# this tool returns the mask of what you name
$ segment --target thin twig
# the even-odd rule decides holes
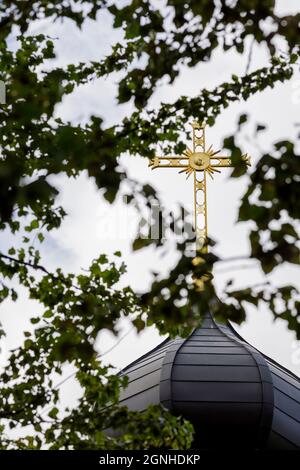
[[[227,273],[231,271],[242,270],[246,269],[250,269],[257,268],[257,266],[255,265],[251,265],[243,264],[245,265],[240,265],[227,268],[218,270],[219,269],[214,270],[215,274],[220,274]]]
[[[239,256],[235,256],[227,258],[218,259],[216,262],[217,263],[241,261],[251,261],[251,260],[255,261],[254,259],[246,255],[237,255]]]
[[[245,75],[248,75],[251,64],[253,51],[254,46],[255,42],[255,39],[254,36],[250,45],[249,51],[247,64],[246,66]]]
[[[41,265],[35,264],[18,259],[11,256],[0,253],[0,258],[6,259],[31,268],[33,269],[40,270],[47,274],[47,275],[51,275],[54,276],[53,274],[48,271],[45,267]]]
[[[34,264],[29,262],[18,259],[8,255],[6,255],[0,252],[0,258],[6,259],[13,262],[29,267],[33,269],[42,271],[53,279],[55,280],[59,279],[61,282],[66,283],[66,281],[63,275],[58,275],[53,273],[49,271],[43,266],[38,264]],[[80,290],[82,289],[78,286],[77,286],[72,283],[72,287],[75,289]]]

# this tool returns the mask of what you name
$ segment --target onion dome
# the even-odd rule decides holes
[[[203,321],[201,327],[196,329],[186,338],[167,339],[155,348],[126,367],[120,374],[128,376],[128,386],[121,392],[120,403],[132,410],[145,410],[148,405],[161,403],[174,414],[182,416],[191,421],[195,429],[195,440],[192,446],[201,449],[220,448],[232,445],[250,449],[300,449],[300,379],[296,376],[257,350],[240,337],[230,324],[226,326],[218,323],[208,314]]]

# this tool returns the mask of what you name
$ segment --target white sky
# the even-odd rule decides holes
[[[42,251],[44,264],[50,270],[60,265],[66,270],[77,270],[88,265],[100,253],[110,254],[120,249],[129,269],[125,281],[138,291],[146,289],[151,279],[150,270],[165,272],[175,261],[175,254],[161,259],[153,247],[136,253],[131,252],[132,237],[117,233],[113,236],[106,237],[102,227],[111,220],[118,222],[121,213],[124,218],[124,207],[120,200],[111,207],[104,200],[93,182],[83,175],[76,180],[68,180],[64,177],[52,178],[61,191],[60,201],[69,214],[60,229],[47,236]],[[250,153],[255,163],[261,151],[269,151],[271,142],[295,136],[297,130],[293,124],[299,120],[300,100],[300,73],[291,82],[276,85],[275,89],[266,91],[244,102],[232,105],[219,116],[214,127],[207,130],[207,142],[220,149],[223,138],[235,131],[238,115],[243,112],[251,113],[252,125],[246,129],[245,138],[241,141],[244,151]],[[218,242],[218,251],[224,258],[248,253],[248,226],[236,223],[237,211],[247,184],[247,176],[237,180],[229,179],[229,170],[225,170],[208,184],[208,223],[210,236]],[[69,20],[63,24],[49,25],[47,21],[33,25],[32,31],[36,33],[43,32],[57,38],[58,64],[100,59],[109,52],[111,41],[121,37],[121,32],[112,32],[110,15],[100,14],[97,22],[88,21],[80,32]],[[282,321],[273,322],[272,316],[263,309],[248,308],[248,320],[237,329],[244,338],[263,352],[300,376],[300,345]],[[161,101],[172,101],[181,95],[196,96],[203,87],[211,88],[229,79],[232,74],[244,74],[248,57],[231,52],[218,51],[213,56],[212,62],[189,69],[184,68],[172,86],[165,85],[158,89],[152,99],[152,106],[158,106]],[[115,99],[117,75],[80,87],[57,108],[57,114],[73,122],[85,122],[91,114],[100,115],[108,126],[117,122],[132,110],[131,105],[118,106]],[[173,208],[177,202],[191,208],[192,198],[192,182],[173,170],[162,170],[150,171],[146,160],[140,157],[123,157],[122,161],[132,175],[143,183],[148,182],[157,188],[166,207]],[[0,306],[1,320],[9,333],[6,345],[8,349],[19,344],[23,331],[30,328],[28,319],[41,308],[23,294],[15,305],[7,301]],[[138,336],[134,330],[105,358],[119,369],[157,345],[162,339],[152,327]],[[219,265],[214,274],[217,287],[221,289],[227,279],[234,277],[237,286],[252,285],[263,279],[261,272],[252,261],[250,268],[224,272],[225,266]],[[282,266],[270,278],[279,283],[292,282],[300,288],[299,268]],[[263,47],[254,47],[250,71],[267,64],[267,54]],[[98,342],[98,350],[103,353],[117,341],[110,332],[102,332]],[[300,3],[296,0],[281,0],[276,3],[280,13],[298,11]],[[258,122],[268,124],[268,130],[253,144],[253,127]],[[75,396],[74,382],[70,381],[63,386],[69,400]],[[120,326],[121,335],[129,331],[130,326],[124,320]],[[0,240],[2,246],[7,247],[12,243],[3,235]],[[134,215],[129,213],[130,220],[134,227]]]

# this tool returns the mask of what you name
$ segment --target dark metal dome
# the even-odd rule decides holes
[[[176,415],[181,415],[190,420],[196,429],[194,445],[198,448],[218,448],[230,445],[254,449],[300,449],[300,379],[261,353],[240,337],[230,325],[226,326],[216,323],[208,314],[199,328],[195,329],[187,339],[166,340],[154,349],[131,364],[121,372],[129,378],[128,386],[121,392],[121,404],[132,410],[144,410],[148,405],[161,403]]]

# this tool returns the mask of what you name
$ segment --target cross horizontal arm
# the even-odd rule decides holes
[[[187,156],[168,156],[164,157],[154,157],[150,160],[149,165],[152,169],[159,168],[170,168],[168,167],[179,168],[186,167],[188,158]]]
[[[214,156],[216,157],[212,157],[211,160],[210,165],[213,167],[227,167],[232,166],[232,161],[230,157],[226,156]]]
[[[228,167],[233,166],[231,157],[227,156],[217,155],[212,157],[211,158],[211,165],[213,168],[218,167]],[[249,166],[251,165],[250,157],[248,154],[244,154],[241,158],[244,162],[245,160],[246,165]]]

